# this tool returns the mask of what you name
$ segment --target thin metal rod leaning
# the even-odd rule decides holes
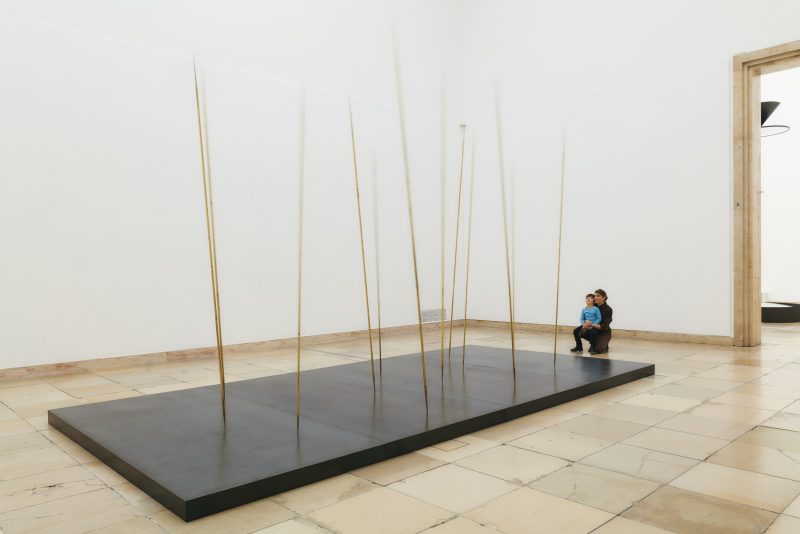
[[[416,246],[414,230],[411,186],[408,161],[407,133],[406,129],[399,51],[395,41],[393,46],[396,83],[403,154],[403,162],[409,219],[415,284],[418,316],[418,324],[421,354],[421,360],[424,395],[427,414],[428,406],[428,391],[424,343],[418,271],[416,253]]]
[[[374,392],[376,390],[374,358],[369,299],[367,272],[364,241],[363,234],[363,226],[358,174],[356,148],[351,101],[348,98],[348,107],[354,170],[356,196],[359,227],[359,235],[360,239],[362,268],[364,283],[365,298],[368,328],[368,332],[370,351],[370,356],[371,372]]]
[[[301,359],[301,333],[302,289],[303,245],[304,199],[304,177],[305,143],[306,113],[306,94],[304,88],[300,96],[300,118],[299,141],[299,171],[298,194],[298,274],[297,297],[297,324],[296,357],[296,428],[299,433],[300,417],[300,381]]]
[[[214,311],[215,329],[220,380],[220,389],[223,420],[226,423],[226,410],[224,362],[218,284],[213,207],[210,174],[206,172],[206,152],[204,144],[204,133],[203,129],[196,60],[193,55],[193,69],[196,109],[204,196],[204,208],[207,226],[207,231]]]
[[[517,243],[516,232],[516,221],[517,217],[516,200],[516,173],[512,164],[510,176],[510,193],[511,207],[510,214],[511,236],[510,242],[511,256],[511,297],[513,317],[516,317],[516,269],[517,265],[516,256]]]
[[[443,385],[444,377],[444,341],[445,315],[445,247],[446,205],[445,199],[446,181],[446,115],[447,111],[446,86],[445,76],[443,74],[440,86],[441,93],[440,114],[440,250],[441,291],[440,312],[440,347],[441,379]]]
[[[564,190],[565,178],[565,163],[566,137],[565,132],[562,135],[561,179],[560,192],[560,203],[559,228],[557,254],[557,272],[556,295],[555,310],[554,333],[554,340],[553,363],[554,369],[556,365],[557,340],[558,330],[559,298],[560,286],[560,274],[561,252],[563,221]]]
[[[453,327],[454,307],[457,266],[459,235],[461,205],[463,178],[464,157],[465,147],[466,125],[461,124],[462,133],[458,193],[455,237],[454,248],[453,276],[452,285],[450,313],[448,352],[448,362],[451,356]]]
[[[462,351],[462,369],[465,361],[467,322],[468,299],[469,277],[469,273],[471,250],[472,220],[473,210],[474,179],[475,173],[475,137],[473,133],[471,156],[470,179],[470,192],[468,214],[468,226],[465,277],[464,323],[463,328]]]
[[[381,295],[380,272],[379,237],[379,212],[378,201],[379,197],[378,192],[379,182],[378,184],[377,157],[373,149],[372,158],[373,192],[374,237],[376,277],[376,290],[378,346],[379,358],[379,372],[382,377],[382,342],[381,309]]]
[[[506,200],[503,147],[502,136],[502,127],[500,101],[498,88],[495,85],[495,102],[497,134],[500,186],[501,184],[502,209],[506,263],[508,294],[511,339],[512,361],[512,373],[516,377],[515,354],[514,315],[510,263],[508,228]]]

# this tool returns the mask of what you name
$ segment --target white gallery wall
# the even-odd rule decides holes
[[[780,135],[761,138],[761,159],[762,257],[762,294],[768,301],[800,301],[800,250],[797,245],[797,208],[800,201],[800,68],[761,76],[762,101],[777,101],[781,103],[765,124],[789,125],[792,130]]]
[[[4,1],[0,1],[0,43],[9,53],[0,56],[0,111],[4,126],[0,131],[0,240],[3,244],[0,368],[209,346],[215,344],[190,55],[197,54],[201,72],[217,227],[223,330],[226,345],[295,335],[300,95],[306,94],[304,298],[304,335],[364,329],[365,323],[346,98],[352,95],[373,293],[375,268],[374,207],[379,206],[383,326],[413,324],[416,316],[392,61],[391,22],[397,26],[404,73],[423,309],[440,306],[440,126],[442,77],[447,79],[446,147],[447,287],[452,252],[461,121],[477,139],[470,318],[508,320],[493,86],[496,80],[501,95],[508,205],[514,212],[516,321],[553,323],[562,125],[566,134],[566,188],[560,324],[573,323],[586,292],[602,286],[610,293],[618,328],[731,336],[731,56],[799,38],[795,23],[800,9],[794,2],[544,2],[468,0],[396,2],[346,1],[192,2]]]
[[[291,337],[296,334],[300,100],[306,94],[303,331],[304,335],[366,329],[347,100],[352,95],[373,296],[375,267],[374,206],[379,204],[383,326],[412,324],[416,315],[394,83],[390,22],[397,24],[408,108],[409,146],[422,279],[434,283],[439,273],[439,212],[441,65],[455,65],[455,21],[452,3],[403,2],[401,11],[389,4],[356,0],[335,5],[328,2],[159,2],[115,3],[3,2],[0,6],[0,46],[12,52],[0,58],[0,116],[0,159],[4,167],[0,190],[0,241],[5,245],[0,273],[2,287],[0,368],[215,345],[213,316],[192,73],[191,53],[197,54],[201,74],[216,219],[223,332],[225,344]],[[450,158],[445,169],[451,173],[458,158],[458,120],[449,117],[446,139]],[[423,307],[439,307],[439,285],[425,287]],[[456,96],[449,96],[451,115],[457,107]]]
[[[459,3],[463,54],[465,58],[463,102],[468,122],[477,123],[485,133],[478,151],[483,167],[479,174],[491,180],[497,159],[493,130],[493,84],[499,84],[504,110],[506,167],[516,166],[518,195],[517,321],[553,323],[562,125],[566,131],[566,187],[560,324],[575,323],[584,295],[600,286],[609,292],[616,328],[727,336],[732,335],[732,251],[731,68],[733,55],[799,39],[800,3],[789,1],[754,2],[743,0],[644,2],[632,0],[545,2],[468,0]],[[503,300],[502,240],[486,241],[475,262],[474,317],[499,320],[507,315]],[[495,212],[481,212],[481,231],[502,237],[501,220]]]

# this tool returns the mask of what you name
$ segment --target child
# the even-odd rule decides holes
[[[594,294],[586,294],[585,301],[586,305],[583,309],[580,316],[580,323],[582,324],[573,331],[576,342],[576,346],[570,350],[574,353],[583,351],[581,338],[586,336],[588,329],[594,324],[599,324],[602,320],[602,316],[599,308],[594,305]]]

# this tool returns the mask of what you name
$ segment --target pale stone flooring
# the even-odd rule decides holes
[[[218,380],[215,360],[208,359],[145,365],[0,383],[0,531],[9,534],[20,532],[90,532],[129,533],[168,532],[296,534],[329,533],[419,533],[446,534],[589,533],[608,534],[674,532],[740,532],[799,533],[800,525],[800,325],[764,326],[764,345],[753,349],[621,339],[613,339],[610,357],[655,363],[657,375],[356,471],[187,524],[47,425],[46,411],[50,408],[213,384]],[[237,380],[291,371],[295,362],[292,349],[266,352],[231,352],[225,357],[228,379]],[[369,356],[366,340],[311,346],[303,355],[304,368],[338,365]],[[492,328],[469,329],[469,343],[508,347],[508,332]],[[417,339],[412,335],[385,337],[383,346],[385,356],[414,352]],[[519,348],[551,351],[552,336],[518,332]],[[569,336],[561,336],[558,346],[563,353],[571,346]],[[438,339],[430,334],[430,347],[438,346]]]

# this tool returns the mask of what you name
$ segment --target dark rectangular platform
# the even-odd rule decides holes
[[[466,367],[461,366],[461,347],[454,348],[442,381],[439,351],[426,352],[429,402],[425,410],[419,354],[383,358],[382,379],[376,361],[377,391],[373,391],[369,360],[301,372],[301,410],[300,433],[296,432],[295,405],[295,373],[227,383],[227,426],[222,420],[218,385],[50,410],[48,422],[186,521],[195,519],[406,453],[654,374],[653,364],[559,355],[554,373],[552,354],[516,350],[516,381],[511,372],[511,350],[469,345],[466,350]]]

